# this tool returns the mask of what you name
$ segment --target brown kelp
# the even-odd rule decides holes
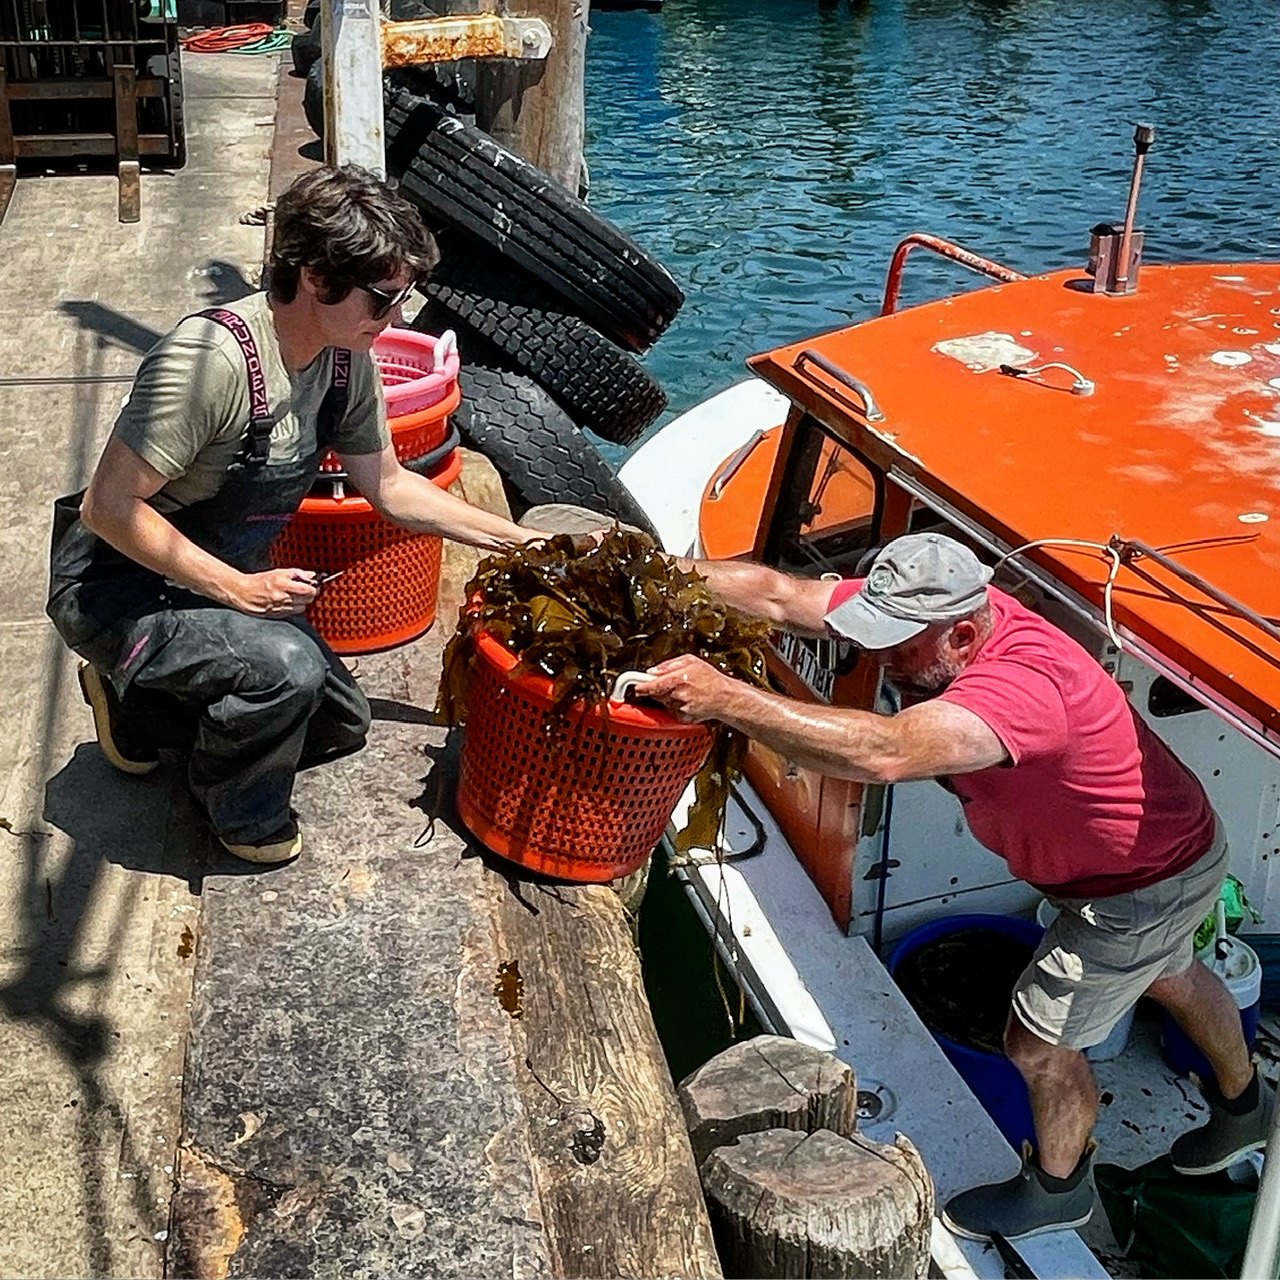
[[[438,711],[447,724],[465,723],[468,684],[476,631],[484,628],[520,660],[514,675],[537,672],[551,680],[555,707],[548,732],[561,733],[576,703],[608,713],[608,700],[617,676],[626,671],[643,671],[668,658],[691,653],[735,677],[763,686],[768,625],[729,608],[712,596],[702,575],[682,569],[644,533],[614,529],[600,540],[563,534],[484,559],[467,589],[468,604],[445,653]],[[728,788],[740,771],[746,743],[740,734],[717,725],[714,745],[695,783],[697,799],[680,840],[681,847],[714,847]]]

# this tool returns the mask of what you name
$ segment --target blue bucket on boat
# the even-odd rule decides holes
[[[935,1041],[1015,1150],[1019,1150],[1024,1139],[1035,1144],[1035,1130],[1029,1095],[1021,1073],[1006,1056],[962,1045],[933,1029],[928,1028]],[[958,931],[968,929],[985,929],[1036,947],[1044,931],[1037,923],[1003,915],[972,913],[947,916],[916,927],[902,937],[891,954],[888,967],[893,975],[906,958],[927,944]]]

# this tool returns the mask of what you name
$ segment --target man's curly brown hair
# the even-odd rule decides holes
[[[320,300],[328,305],[343,301],[354,287],[387,281],[407,269],[418,283],[424,283],[440,259],[435,240],[413,207],[384,181],[357,165],[321,166],[302,175],[279,197],[275,208],[274,231],[265,280],[273,297],[289,303],[297,296],[301,270],[308,266],[321,278]]]

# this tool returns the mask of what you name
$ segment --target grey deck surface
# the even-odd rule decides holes
[[[82,385],[0,385],[0,492],[4,498],[0,551],[0,658],[6,714],[0,722],[0,1078],[0,1274],[22,1277],[160,1275],[178,1133],[178,1108],[198,906],[172,773],[131,781],[114,774],[91,741],[90,720],[74,683],[74,663],[43,616],[52,498],[84,486],[128,385],[101,381]],[[21,177],[0,234],[0,377],[128,374],[160,331],[191,310],[245,292],[261,261],[263,229],[239,225],[239,213],[264,202],[275,99],[275,59],[220,57],[186,60],[190,162],[180,174],[143,174],[141,223],[118,223],[114,176]]]

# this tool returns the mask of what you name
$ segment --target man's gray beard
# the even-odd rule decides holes
[[[946,690],[962,670],[944,659],[939,658],[935,663],[926,668],[912,681],[907,681],[888,676],[889,681],[904,699],[925,700],[937,696]]]

